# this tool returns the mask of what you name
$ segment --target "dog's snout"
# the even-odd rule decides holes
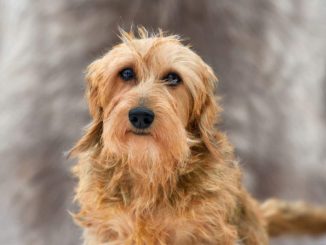
[[[151,125],[154,120],[155,115],[154,112],[149,109],[145,107],[138,107],[131,109],[129,112],[129,120],[134,127],[140,129],[144,129],[148,128]]]

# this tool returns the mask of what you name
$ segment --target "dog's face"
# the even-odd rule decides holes
[[[191,145],[196,141],[201,140],[208,150],[214,153],[214,146],[211,141],[214,136],[214,124],[218,110],[214,97],[214,87],[216,78],[210,67],[203,62],[201,58],[187,47],[181,44],[177,37],[160,35],[148,37],[147,33],[141,32],[139,39],[128,33],[122,33],[122,43],[116,46],[104,56],[91,64],[87,71],[89,108],[93,119],[93,123],[89,131],[79,143],[79,147],[85,149],[99,143],[106,155],[126,160],[139,169],[148,168],[162,164],[164,168],[171,166],[169,170],[177,163],[184,163],[189,156]]]

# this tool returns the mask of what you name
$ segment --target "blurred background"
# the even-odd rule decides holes
[[[64,154],[82,134],[82,128],[90,121],[83,95],[85,85],[83,72],[88,64],[117,42],[118,25],[129,30],[131,25],[143,25],[151,31],[160,27],[169,32],[179,34],[214,68],[220,79],[217,93],[223,97],[222,103],[224,108],[222,129],[226,130],[235,146],[245,172],[245,184],[259,201],[273,196],[289,200],[304,200],[326,206],[326,1],[322,0],[191,0],[136,0],[132,1],[110,0],[0,0],[0,210],[0,244],[15,245],[70,245],[81,244],[80,231],[73,223],[67,211],[76,209],[72,203],[74,181],[69,170],[73,162],[65,159]],[[326,245],[326,238],[282,237],[272,241],[272,245]]]

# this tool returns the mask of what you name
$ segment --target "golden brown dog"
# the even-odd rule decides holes
[[[88,85],[87,94],[90,112],[93,120],[87,131],[70,153],[79,157],[79,161],[74,170],[80,181],[75,195],[81,207],[80,212],[74,216],[79,224],[85,228],[84,238],[87,245],[110,244],[151,245],[179,245],[202,244],[212,245],[259,244],[268,244],[268,230],[272,234],[277,234],[287,231],[301,231],[310,230],[313,234],[326,230],[326,216],[323,209],[313,210],[323,216],[316,229],[306,229],[301,220],[294,222],[294,226],[288,226],[289,220],[281,214],[285,204],[274,201],[266,203],[262,210],[241,185],[241,172],[233,153],[233,149],[225,136],[214,126],[219,118],[220,109],[215,100],[214,91],[217,79],[212,70],[202,59],[187,47],[183,45],[177,36],[164,36],[162,32],[151,36],[142,27],[137,37],[130,33],[122,32],[121,38],[123,42],[115,47],[104,56],[90,65],[87,74]]]

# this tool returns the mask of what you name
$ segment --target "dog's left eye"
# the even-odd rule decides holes
[[[131,80],[135,78],[135,74],[133,70],[134,69],[128,68],[126,68],[122,70],[119,74],[121,78],[125,81],[127,81]]]
[[[173,72],[171,73],[169,73],[162,79],[166,81],[168,86],[176,86],[180,84],[182,80],[181,79],[178,74],[177,74]]]

